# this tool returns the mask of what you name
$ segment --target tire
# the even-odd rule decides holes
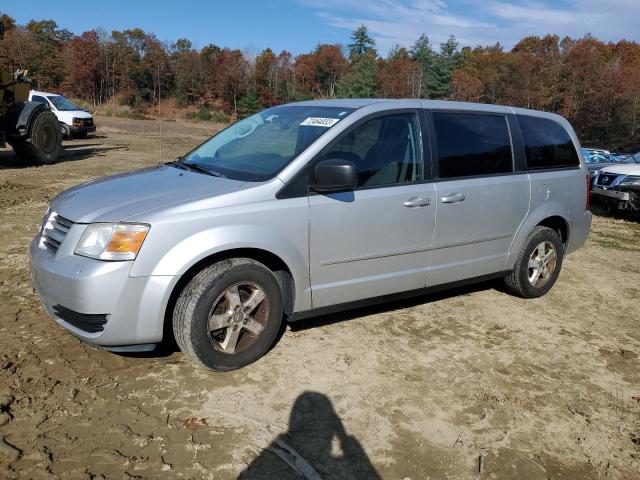
[[[30,122],[26,137],[14,142],[14,151],[20,160],[28,163],[51,164],[57,160],[61,146],[62,135],[58,120],[52,112],[48,111],[39,111]]]
[[[87,132],[85,131],[77,133],[74,136],[74,138],[81,139],[85,139],[87,136]]]
[[[547,293],[554,285],[560,272],[563,260],[563,244],[559,233],[550,228],[542,226],[536,226],[527,238],[517,259],[513,270],[504,280],[507,290],[514,295],[524,298],[538,298]],[[544,263],[544,255],[539,255],[540,250],[535,251],[544,243],[546,255],[551,249],[549,245],[553,246],[555,257],[552,272],[547,263],[545,271],[549,274],[545,279],[544,268],[536,281],[535,273],[541,270],[539,266],[531,268],[530,262],[542,261]],[[548,260],[553,259],[554,255],[549,254]]]
[[[273,272],[257,261],[245,258],[238,258],[219,262],[202,270],[184,287],[176,302],[173,315],[173,329],[176,341],[182,352],[197,364],[214,371],[228,371],[238,369],[256,361],[267,352],[275,340],[283,320],[283,305],[281,288]],[[264,299],[242,319],[252,298],[259,299],[258,289],[264,294]],[[216,325],[230,325],[222,329],[212,328],[212,323]],[[234,292],[238,292],[240,302],[236,302]],[[236,331],[235,342],[226,339],[233,338]]]

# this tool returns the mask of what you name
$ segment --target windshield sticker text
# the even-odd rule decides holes
[[[300,125],[303,126],[311,126],[324,127],[328,128],[332,126],[337,123],[339,119],[332,118],[310,117],[303,121]]]

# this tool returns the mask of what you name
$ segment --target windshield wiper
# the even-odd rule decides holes
[[[175,161],[167,162],[166,164],[185,170],[195,171],[201,173],[216,177],[225,178],[223,174],[205,167],[198,164],[192,163],[185,163],[182,159],[182,157],[178,157]]]
[[[177,168],[185,170],[192,170],[185,164],[181,162],[182,158],[178,157],[176,160],[163,163],[166,165],[169,165],[174,167]]]

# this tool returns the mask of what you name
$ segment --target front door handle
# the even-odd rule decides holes
[[[430,205],[431,201],[431,199],[429,198],[417,197],[413,197],[408,200],[404,202],[404,206],[412,208],[426,206]]]
[[[459,193],[452,193],[452,194],[445,196],[441,197],[441,199],[440,199],[442,203],[458,203],[464,201],[466,197],[463,194]]]

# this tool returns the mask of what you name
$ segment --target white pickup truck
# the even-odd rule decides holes
[[[29,96],[29,100],[47,105],[56,116],[59,122],[64,137],[69,138],[84,138],[87,134],[96,130],[92,114],[76,106],[64,96],[47,92],[31,91]]]
[[[619,164],[605,167],[598,171],[593,182],[593,186],[592,193],[607,206],[631,212],[640,212],[640,164]]]

